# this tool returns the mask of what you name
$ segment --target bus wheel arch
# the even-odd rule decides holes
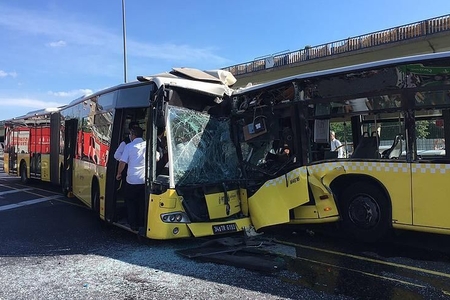
[[[20,163],[20,167],[19,169],[20,175],[20,179],[21,183],[25,184],[28,183],[29,177],[28,179],[27,167],[26,163],[23,159]]]
[[[347,175],[337,179],[332,183],[331,187],[337,198],[338,205],[343,226],[345,230],[358,239],[367,242],[374,242],[386,236],[392,228],[392,207],[390,198],[388,193],[384,186],[376,179],[370,176],[352,175]]]

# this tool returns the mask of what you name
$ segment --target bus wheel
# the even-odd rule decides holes
[[[374,242],[386,236],[391,227],[391,211],[389,203],[384,191],[372,184],[363,182],[359,182],[350,186],[344,191],[340,200],[341,214],[343,225],[345,230],[358,239],[367,242]]]
[[[60,169],[60,185],[62,194],[66,197],[68,197],[69,193],[69,188],[67,186],[65,178],[65,174],[62,167]]]
[[[20,170],[20,177],[21,183],[26,184],[28,182],[27,171],[26,165],[25,163],[21,163]]]
[[[91,206],[93,211],[99,216],[100,210],[100,195],[99,186],[97,182],[95,180],[92,184],[91,201]]]

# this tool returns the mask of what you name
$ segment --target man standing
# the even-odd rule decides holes
[[[332,152],[335,151],[339,152],[338,153],[338,158],[344,158],[343,146],[341,142],[340,141],[336,139],[334,131],[330,131],[330,147]]]
[[[131,142],[129,135],[127,135],[125,139],[122,141],[117,149],[114,154],[114,158],[118,161],[120,161],[120,159],[123,153],[124,149],[127,144]],[[133,127],[139,127],[139,123],[133,121],[129,123],[128,128],[130,132]]]
[[[138,229],[144,225],[145,195],[145,158],[146,144],[142,137],[143,135],[143,130],[139,127],[133,127],[130,131],[130,138],[131,142],[125,146],[123,153],[120,159],[116,179],[121,181],[122,172],[127,164],[128,166],[126,180],[127,183],[125,199],[127,208],[129,227],[134,231],[138,231]]]

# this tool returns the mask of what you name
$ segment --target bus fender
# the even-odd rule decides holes
[[[330,189],[331,182],[336,178],[341,175],[346,174],[346,172],[343,166],[340,166],[336,167],[332,170],[328,172],[321,177],[321,183],[329,189]]]

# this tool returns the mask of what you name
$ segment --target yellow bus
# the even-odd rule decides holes
[[[292,224],[322,223],[340,221],[351,234],[363,240],[376,240],[386,235],[392,228],[450,234],[450,219],[447,214],[450,206],[447,196],[450,192],[450,153],[446,151],[450,142],[450,52],[400,58],[293,76],[241,89],[232,95],[232,117],[238,152],[245,180],[249,205],[263,202],[261,207],[255,204],[250,212],[256,230],[264,226],[258,219],[275,211],[285,212],[276,222],[286,221]],[[339,141],[330,140],[331,130]]]
[[[46,141],[50,149],[39,147],[30,152],[40,154],[41,159],[52,163],[41,168],[41,173],[49,173],[50,182],[57,182],[65,195],[75,196],[95,212],[104,221],[135,232],[127,223],[122,183],[116,180],[118,163],[114,158],[114,152],[128,134],[129,123],[135,122],[144,129],[146,144],[146,182],[145,225],[137,230],[138,234],[151,239],[169,239],[208,236],[236,232],[249,232],[252,228],[250,211],[267,211],[272,209],[272,203],[249,203],[231,130],[229,101],[233,91],[230,87],[235,81],[230,73],[223,71],[205,72],[193,69],[179,68],[171,72],[149,77],[142,76],[135,82],[118,85],[91,95],[82,97],[54,111],[45,110],[39,114],[33,113],[8,122],[6,145],[8,149],[5,159],[5,171],[21,176],[23,183],[32,178],[43,179],[48,177],[34,175],[32,161],[21,156],[20,140],[23,135],[18,124],[35,124],[41,119],[51,122],[40,122],[40,127],[45,128]],[[258,224],[264,226],[277,224],[285,219],[279,217],[289,212],[279,210],[258,218]],[[157,161],[158,140],[161,136],[166,140],[164,153],[167,163],[159,167]],[[299,202],[289,199],[286,207],[298,206]],[[159,135],[162,127],[166,131],[164,136]]]
[[[41,110],[29,112],[25,115],[5,121],[4,126],[5,137],[4,148],[4,169],[6,173],[13,175],[20,176],[22,183],[26,183],[29,178],[37,179],[55,184],[59,184],[59,167],[60,163],[59,159],[60,147],[59,137],[59,120],[58,113],[61,108],[48,108]]]

